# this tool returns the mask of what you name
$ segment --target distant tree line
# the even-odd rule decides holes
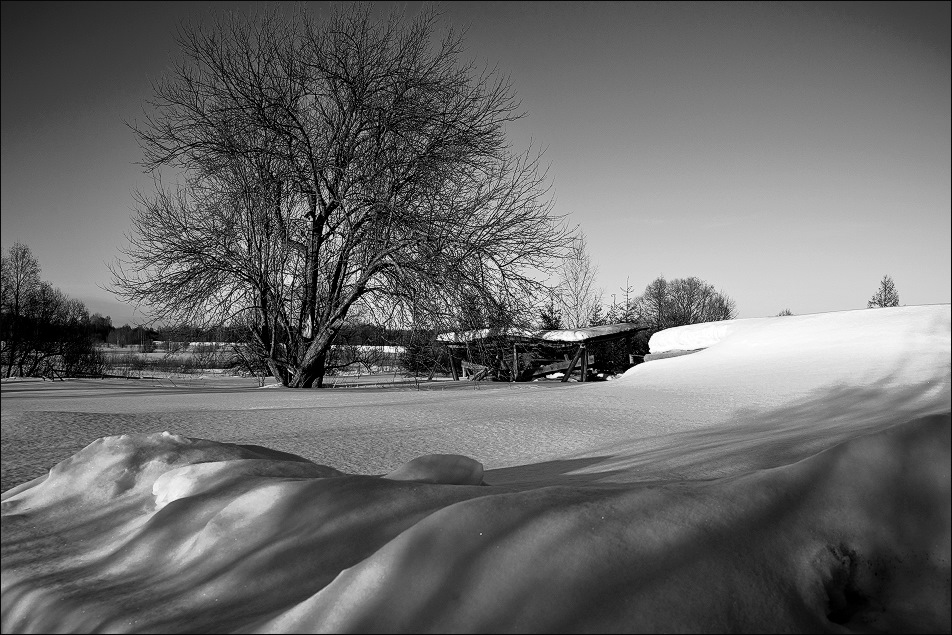
[[[124,324],[120,326],[113,326],[111,317],[95,313],[90,316],[94,343],[105,344],[121,348],[134,346],[143,352],[151,352],[156,349],[155,342],[168,343],[165,350],[168,351],[170,345],[192,342],[215,342],[228,343],[236,341],[238,328],[230,327],[216,327],[206,328],[187,325],[161,326],[135,325]]]
[[[16,242],[2,258],[0,277],[0,364],[4,377],[59,377],[101,373],[104,360],[94,347],[95,327],[86,308],[81,301],[70,297],[40,278],[40,264],[26,245]]]
[[[450,372],[445,352],[435,341],[440,329],[400,328],[377,324],[356,322],[343,325],[325,363],[327,374],[363,367],[370,369],[384,362],[396,363],[404,370],[415,373]],[[183,351],[186,345],[207,344],[224,349],[233,355],[231,367],[239,368],[256,375],[270,375],[269,369],[250,355],[245,341],[246,333],[240,325],[223,325],[207,327],[186,324],[153,326],[139,325],[113,326],[110,317],[96,313],[89,317],[93,344],[121,348],[134,348],[136,352],[156,352],[173,354]],[[384,354],[377,350],[383,347],[397,347],[394,352]]]

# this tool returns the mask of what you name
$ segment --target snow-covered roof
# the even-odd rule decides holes
[[[556,342],[589,342],[593,340],[608,339],[629,335],[648,328],[644,325],[639,323],[616,323],[612,324],[575,329],[565,329],[542,331],[538,333],[537,337],[542,340]]]
[[[521,329],[495,330],[485,329],[473,330],[462,332],[449,332],[438,335],[437,340],[444,343],[455,344],[478,341],[492,336],[562,343],[579,343],[625,336],[647,328],[645,325],[637,323],[617,323],[613,324],[573,329],[535,330]]]
[[[442,333],[437,335],[437,341],[450,344],[459,344],[478,341],[492,337],[531,338],[535,336],[535,331],[524,329],[507,329],[503,330],[487,328],[457,332],[452,332]]]

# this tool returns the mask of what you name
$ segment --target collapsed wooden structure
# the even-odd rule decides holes
[[[487,378],[493,375],[498,379],[502,373],[511,381],[528,381],[562,372],[561,381],[567,382],[577,368],[582,382],[587,381],[592,371],[596,369],[596,361],[589,349],[593,344],[622,339],[630,340],[637,332],[650,328],[640,323],[618,323],[577,329],[540,330],[536,331],[518,329],[498,330],[482,329],[473,331],[444,333],[437,336],[437,341],[447,347],[454,381],[464,377],[475,380]],[[474,362],[473,349],[490,341],[495,354],[492,364]],[[508,351],[512,352],[507,361]]]

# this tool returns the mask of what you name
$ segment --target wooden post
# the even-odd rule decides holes
[[[575,366],[583,352],[585,352],[585,345],[583,342],[575,354],[570,363],[569,366],[565,372],[565,374],[561,380],[562,383],[567,382],[570,376],[573,371]]]
[[[581,359],[581,382],[586,382],[586,379],[588,367],[588,355],[586,346],[583,342],[580,347],[582,352]]]
[[[459,381],[459,376],[458,372],[456,368],[456,363],[452,353],[452,348],[447,347],[452,377],[454,381]]]

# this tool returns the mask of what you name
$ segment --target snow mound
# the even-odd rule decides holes
[[[649,340],[653,354],[683,346],[684,350],[705,349],[693,354],[662,359],[630,368],[623,377],[641,377],[647,381],[676,385],[686,377],[705,377],[707,382],[753,386],[770,384],[773,391],[785,391],[791,386],[803,385],[804,389],[833,384],[879,386],[931,383],[934,389],[936,377],[943,377],[947,386],[949,361],[952,351],[952,312],[948,304],[848,311],[831,313],[741,320],[684,326],[658,332]]]
[[[248,451],[207,441],[157,435],[101,440],[55,469],[44,482],[4,498],[3,632],[229,632],[243,632],[660,631],[764,631],[837,632],[852,630],[939,632],[949,624],[950,428],[949,414],[918,419],[836,446],[795,464],[725,479],[650,485],[545,488],[528,491],[342,475],[308,463],[245,458]],[[424,460],[406,470],[417,479],[435,464],[437,473],[478,466],[460,458]],[[90,483],[100,483],[91,498],[86,491]]]
[[[653,334],[649,340],[649,354],[657,354],[674,351],[690,351],[707,348],[714,345],[733,334],[739,332],[743,332],[774,318],[748,318],[741,319],[702,323],[664,329]]]
[[[75,455],[53,467],[47,475],[26,483],[3,494],[3,500],[12,499],[21,493],[32,489],[30,499],[41,501],[62,498],[62,492],[69,491],[68,504],[96,504],[119,498],[134,496],[144,491],[151,493],[157,478],[177,468],[208,462],[265,458],[271,450],[256,451],[242,446],[188,438],[167,431],[159,434],[119,435],[97,439]]]
[[[858,340],[890,342],[912,329],[928,332],[923,326],[949,313],[948,305],[924,305],[879,309],[867,309],[816,314],[739,319],[688,325],[666,329],[653,334],[649,341],[650,354],[674,351],[689,351],[708,348],[729,340],[743,340],[749,345],[793,348],[813,345],[816,341],[854,344]]]
[[[156,511],[175,501],[235,485],[242,480],[251,482],[257,478],[266,477],[301,478],[323,478],[342,475],[338,470],[308,462],[272,461],[257,459],[237,459],[233,460],[199,463],[169,470],[156,478],[152,486],[152,493],[155,498]]]
[[[483,468],[482,464],[468,457],[457,455],[432,454],[414,459],[395,470],[387,474],[383,478],[401,481],[414,481],[426,483],[435,483],[459,485],[480,485],[483,481]]]
[[[798,464],[734,479],[663,487],[597,488],[554,488],[522,493],[502,493],[458,503],[422,520],[319,591],[281,615],[254,626],[257,632],[388,632],[397,624],[401,632],[509,631],[662,632],[840,632],[840,628],[889,632],[912,627],[936,631],[948,626],[949,416],[921,420],[829,450]],[[902,457],[923,459],[912,470]]]
[[[2,494],[0,628],[4,632],[658,632],[949,632],[952,621],[952,389],[952,311],[945,305],[771,318],[738,325],[700,353],[637,365],[619,381],[521,393],[489,390],[451,403],[464,414],[454,421],[446,410],[420,424],[420,403],[437,408],[437,393],[390,406],[403,427],[418,427],[423,438],[473,417],[484,435],[517,430],[503,439],[525,449],[526,463],[483,472],[492,457],[428,453],[382,476],[346,474],[287,452],[163,433],[111,436],[95,441],[42,476]],[[528,446],[559,434],[568,439],[556,459]],[[392,430],[378,437],[353,435],[391,448],[401,439]],[[320,443],[342,433],[340,428],[320,429]]]

